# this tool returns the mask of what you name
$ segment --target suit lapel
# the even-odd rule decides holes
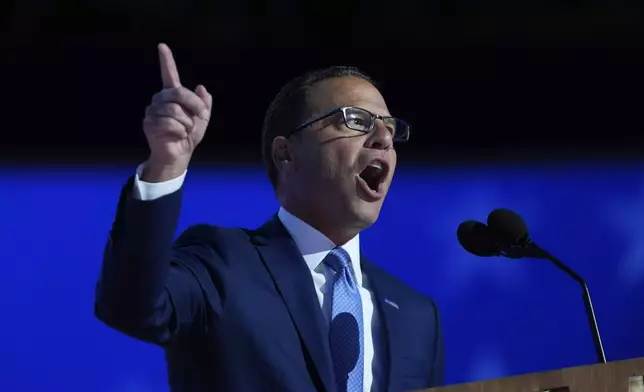
[[[272,277],[277,288],[285,303],[302,340],[311,358],[321,382],[327,391],[334,391],[335,387],[330,348],[328,340],[328,327],[325,322],[315,290],[310,271],[291,237],[276,215],[256,232],[253,240],[264,261],[265,265]]]
[[[400,312],[396,294],[390,288],[386,281],[386,276],[363,256],[361,256],[361,264],[363,271],[367,276],[370,285],[376,297],[375,306],[382,319],[382,325],[386,339],[385,345],[387,349],[387,363],[381,364],[388,368],[387,379],[388,392],[394,392],[400,389],[397,385],[402,369],[402,357],[399,350],[402,343],[401,338],[404,332],[400,330]]]

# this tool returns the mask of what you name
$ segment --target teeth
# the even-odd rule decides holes
[[[382,169],[382,165],[381,162],[377,161],[374,161],[368,164],[369,167],[373,167],[377,169]]]

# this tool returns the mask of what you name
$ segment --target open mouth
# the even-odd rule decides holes
[[[382,160],[377,159],[372,161],[360,172],[359,176],[364,182],[368,188],[371,192],[379,194],[383,191],[382,187],[387,177],[389,169],[388,164]]]

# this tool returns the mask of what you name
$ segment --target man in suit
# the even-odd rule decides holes
[[[212,98],[202,85],[192,91],[182,86],[170,49],[162,43],[159,47],[163,90],[154,96],[142,124],[151,150],[150,156],[123,188],[104,256],[104,261],[96,292],[95,311],[98,318],[111,327],[136,338],[162,346],[165,350],[172,391],[277,391],[310,392],[406,391],[440,385],[444,376],[440,318],[435,303],[366,260],[360,251],[359,233],[376,221],[396,168],[395,142],[408,140],[410,125],[391,116],[380,92],[366,75],[352,67],[333,67],[300,77],[286,85],[268,108],[263,129],[263,150],[266,168],[282,208],[259,229],[231,229],[208,225],[191,226],[173,242],[182,203],[181,189],[193,151],[203,138],[211,112]]]

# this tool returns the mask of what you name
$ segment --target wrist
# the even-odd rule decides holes
[[[186,172],[188,165],[188,160],[183,161],[183,160],[171,163],[159,162],[151,158],[143,165],[143,167],[140,180],[148,183],[159,183],[169,181],[179,177]]]

